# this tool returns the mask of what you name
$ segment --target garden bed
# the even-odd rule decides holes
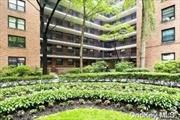
[[[61,84],[54,86],[56,85],[51,84],[46,86],[42,85],[38,87],[40,85],[29,86],[25,86],[23,90],[21,86],[15,87],[8,91],[9,88],[0,89],[1,91],[1,96],[2,100],[0,102],[0,114],[2,114],[6,115],[14,112],[21,109],[24,110],[42,105],[56,102],[60,103],[63,101],[74,100],[78,99],[91,100],[95,100],[99,99],[104,100],[109,100],[110,102],[117,103],[121,103],[137,105],[142,105],[147,106],[152,109],[160,109],[180,111],[180,94],[179,89],[175,88],[161,87],[149,85],[133,84],[127,84],[107,83],[59,83]]]
[[[90,73],[74,74],[70,74],[62,75],[58,78],[63,82],[121,82],[125,83],[130,82],[130,83],[132,82],[146,84],[161,85],[165,86],[176,87],[180,88],[180,74],[176,74],[160,73],[142,72],[131,73],[117,72],[110,72],[108,73]]]
[[[87,101],[83,99],[78,99],[80,100],[71,100],[64,102],[59,102],[43,105],[37,106],[30,109],[26,111],[22,110],[19,110],[13,113],[3,117],[10,118],[14,120],[33,120],[41,116],[48,115],[59,112],[67,110],[69,110],[77,108],[90,108],[88,107],[94,108],[103,109],[121,111],[119,112],[129,113],[142,116],[149,117],[156,119],[162,120],[166,119],[171,120],[178,120],[179,118],[177,111],[167,111],[163,109],[150,109],[147,107],[142,105],[138,105],[140,106],[130,104],[118,103],[110,102],[109,100],[105,100],[103,101],[99,99],[93,101],[87,100]]]

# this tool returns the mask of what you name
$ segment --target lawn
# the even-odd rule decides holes
[[[81,108],[77,109],[69,110],[62,112],[57,113],[47,116],[43,116],[35,120],[151,120],[153,119],[138,116],[132,115],[125,113],[120,112],[111,110],[100,109],[90,108]]]

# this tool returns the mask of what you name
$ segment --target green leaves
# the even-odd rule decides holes
[[[122,102],[149,106],[153,107],[157,107],[165,109],[176,109],[179,107],[180,103],[180,90],[175,88],[162,87],[158,86],[149,85],[137,84],[129,84],[109,83],[60,83],[59,85],[55,84],[52,84],[42,85],[41,88],[42,91],[36,91],[36,89],[39,85],[30,86],[26,86],[26,89],[34,89],[33,93],[20,96],[11,97],[6,99],[2,101],[0,101],[0,113],[7,113],[12,112],[18,109],[28,108],[33,107],[44,104],[45,103],[49,103],[49,102],[53,103],[58,100],[63,101],[75,99],[86,99],[97,100],[95,99],[109,100],[113,102]],[[54,86],[59,89],[54,89],[48,90],[48,88],[52,88],[50,87]],[[13,91],[18,92],[21,90],[15,87]],[[174,92],[172,95],[172,91]],[[20,87],[21,89],[21,86],[16,87]],[[8,89],[5,90],[8,91]]]

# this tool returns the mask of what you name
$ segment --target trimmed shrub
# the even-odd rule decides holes
[[[124,61],[126,62],[120,62],[115,65],[115,68],[117,72],[123,72],[127,69],[132,69],[134,66],[134,64],[130,62]]]
[[[129,69],[126,69],[125,72],[150,72],[148,69],[144,68],[133,68]]]
[[[45,75],[43,76],[21,76],[23,77],[14,76],[4,77],[0,77],[0,82],[6,82],[19,81],[23,81],[21,80],[25,81],[28,80],[26,81],[31,80],[47,80],[52,79],[55,77],[51,75]]]
[[[21,66],[10,66],[2,68],[2,70],[0,70],[0,76],[3,77],[9,77],[13,76],[15,77],[30,76],[37,76],[42,75],[42,70],[41,72],[40,68],[37,68],[33,69],[28,66],[23,66],[25,65]]]
[[[180,73],[180,61],[173,60],[171,61],[163,61],[156,64],[155,64],[154,68],[156,72],[172,73]]]
[[[89,80],[97,81],[105,79],[113,80],[114,79],[118,80],[119,79],[142,79],[146,80],[157,81],[161,80],[165,82],[180,82],[180,74],[176,74],[162,73],[146,72],[113,72],[115,73],[111,72],[106,72],[102,73],[86,73],[78,74],[64,75],[60,76],[60,79],[63,80],[76,81],[80,80],[84,81]]]

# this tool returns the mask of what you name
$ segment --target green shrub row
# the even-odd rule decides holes
[[[180,60],[172,60],[170,61],[163,61],[156,64],[155,64],[154,68],[156,72],[172,73],[180,73]]]
[[[150,106],[155,107],[159,107],[165,109],[179,109],[180,105],[180,97],[178,96],[169,95],[165,93],[153,92],[154,93],[148,92],[144,93],[140,92],[121,92],[109,90],[97,90],[99,89],[93,90],[87,90],[69,89],[71,90],[65,89],[59,89],[57,90],[51,90],[42,92],[38,92],[33,94],[19,97],[14,97],[0,102],[0,113],[7,113],[15,111],[18,109],[22,109],[27,108],[34,107],[38,105],[44,104],[48,102],[63,101],[65,101],[75,99],[86,99],[91,100],[91,99],[95,100],[96,99],[109,100],[113,102],[122,102],[136,104],[141,104]]]
[[[112,73],[114,72],[110,72],[106,73],[91,73],[75,74],[71,74],[61,75],[60,78],[62,80],[79,81],[77,80],[94,80],[94,81],[102,79],[140,79],[151,80],[158,81],[156,80],[161,80],[169,82],[180,82],[180,74],[174,74],[162,73],[146,72],[116,72]]]
[[[161,86],[148,85],[132,83],[81,83],[75,82],[77,83],[60,83],[44,84],[40,84],[25,86],[19,86],[7,88],[1,88],[0,91],[0,101],[4,100],[7,98],[19,96],[32,94],[32,93],[41,91],[50,90],[56,90],[60,88],[72,89],[73,88],[80,90],[92,90],[96,89],[101,90],[109,90],[125,92],[146,92],[157,92],[166,93],[170,95],[180,95],[180,89]]]
[[[21,66],[11,66],[5,67],[1,69],[0,70],[0,77],[4,77],[15,76],[13,77],[17,76],[15,77],[30,76],[38,76],[42,75],[42,70],[41,72],[40,68],[34,68],[34,69],[28,66],[23,65]]]
[[[42,76],[30,76],[18,77],[14,76],[6,77],[0,77],[0,82],[8,82],[17,81],[21,81],[34,80],[47,80],[52,79],[55,77],[51,75],[44,75]]]
[[[144,68],[133,68],[129,69],[125,69],[124,72],[150,72],[148,69]]]

